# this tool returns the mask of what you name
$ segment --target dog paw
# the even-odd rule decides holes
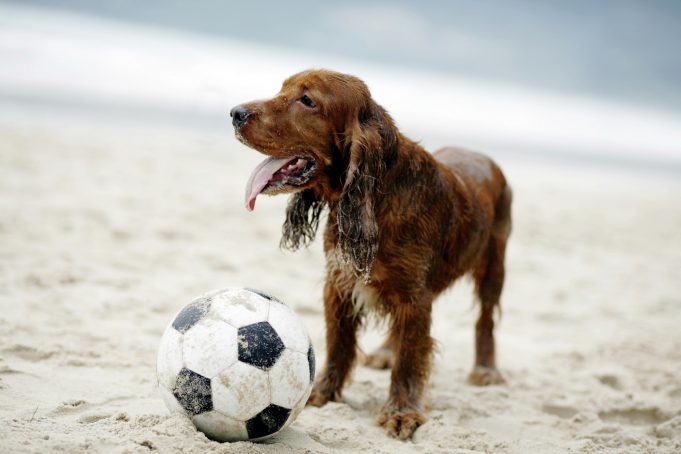
[[[387,410],[383,409],[377,420],[379,425],[383,427],[389,436],[403,440],[411,438],[417,428],[423,424],[427,419],[422,413],[413,409],[395,409]]]
[[[340,401],[340,394],[326,391],[322,387],[315,385],[312,390],[306,404],[311,406],[320,407],[324,405],[330,401]]]
[[[485,386],[501,384],[505,384],[506,381],[500,372],[495,368],[480,366],[476,366],[468,376],[468,380],[470,384],[478,386]]]
[[[362,364],[368,367],[376,369],[389,369],[393,367],[394,363],[394,355],[392,350],[388,348],[380,348],[370,354],[366,355],[362,358]]]

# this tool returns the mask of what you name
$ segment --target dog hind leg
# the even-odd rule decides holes
[[[391,369],[394,365],[395,360],[394,349],[394,342],[390,336],[383,342],[383,344],[371,353],[363,355],[361,360],[362,364],[368,367],[381,370],[386,369]]]
[[[496,366],[494,331],[494,311],[499,308],[499,302],[504,282],[505,272],[504,266],[506,245],[511,226],[510,206],[512,198],[510,188],[506,187],[502,193],[495,207],[495,218],[485,254],[474,272],[476,291],[480,304],[480,314],[475,329],[475,347],[476,353],[474,369],[469,376],[469,382],[475,385],[481,386],[504,383],[504,379]]]

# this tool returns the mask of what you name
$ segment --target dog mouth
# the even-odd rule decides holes
[[[316,168],[316,163],[314,159],[303,157],[296,157],[280,158],[268,157],[254,169],[250,177],[246,186],[245,197],[245,203],[248,211],[253,211],[256,199],[259,194],[273,195],[281,192],[285,192],[293,190],[307,183],[312,176]]]

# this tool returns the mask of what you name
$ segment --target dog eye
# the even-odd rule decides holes
[[[303,95],[299,100],[302,104],[309,108],[313,108],[317,106],[316,105],[313,100],[306,95]]]

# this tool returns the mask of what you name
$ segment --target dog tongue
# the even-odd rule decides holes
[[[253,211],[256,199],[258,195],[265,187],[274,174],[294,158],[274,158],[270,157],[265,160],[255,168],[250,177],[246,186],[245,197],[245,203],[248,211]]]

